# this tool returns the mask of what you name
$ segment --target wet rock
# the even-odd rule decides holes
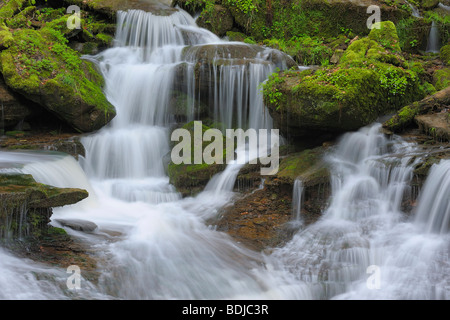
[[[88,192],[84,190],[72,188],[58,188],[42,184],[35,181],[31,175],[21,174],[0,174],[0,198],[1,202],[0,211],[0,222],[1,238],[5,238],[9,239],[17,237],[39,236],[47,231],[49,219],[52,207],[58,207],[76,203],[88,197]]]
[[[90,232],[91,232],[95,231],[98,227],[96,224],[90,221],[79,219],[55,219],[54,221],[65,227],[67,227],[77,231]]]

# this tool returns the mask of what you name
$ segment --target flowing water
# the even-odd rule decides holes
[[[427,45],[426,52],[437,53],[439,52],[440,46],[440,35],[438,26],[433,20],[430,30],[427,42]]]
[[[332,166],[332,195],[329,207],[318,222],[300,229],[286,245],[267,254],[251,251],[207,224],[206,220],[216,217],[222,207],[231,203],[235,178],[242,164],[236,162],[229,164],[223,173],[214,177],[202,193],[194,197],[181,198],[169,181],[165,171],[171,131],[176,120],[170,115],[169,100],[183,65],[184,91],[193,98],[200,94],[195,79],[189,76],[197,62],[189,53],[192,48],[204,45],[243,45],[225,42],[197,26],[191,16],[181,10],[167,18],[137,11],[119,12],[116,45],[95,57],[86,57],[96,63],[105,76],[107,97],[116,106],[117,116],[108,126],[82,140],[86,150],[86,157],[77,162],[72,157],[55,153],[0,153],[0,170],[31,173],[37,181],[60,187],[78,187],[89,191],[90,197],[74,205],[54,209],[53,219],[86,219],[99,225],[97,232],[90,234],[67,230],[90,245],[98,257],[100,277],[97,284],[83,279],[80,290],[69,290],[66,285],[67,275],[64,270],[49,267],[15,257],[5,251],[0,251],[0,299],[261,299],[406,299],[411,298],[450,299],[449,244],[449,160],[435,165],[421,193],[415,211],[408,215],[402,211],[402,204],[411,198],[410,184],[416,151],[415,145],[397,138],[389,139],[380,134],[378,124],[345,135],[327,159]],[[270,60],[274,52],[262,50],[249,61],[224,64],[208,71],[221,80],[209,90],[213,118],[224,125],[271,129],[271,118],[265,110],[258,86],[280,63]],[[186,120],[195,120],[195,102],[188,100]],[[301,220],[299,197],[296,219]]]

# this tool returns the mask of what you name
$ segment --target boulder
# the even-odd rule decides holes
[[[82,189],[70,188],[58,188],[42,184],[35,181],[31,175],[21,174],[9,174],[5,173],[0,175],[0,199],[2,204],[0,208],[0,238],[7,239],[11,239],[17,237],[38,236],[46,232],[53,207],[58,207],[76,203],[88,197],[88,192]]]
[[[102,92],[103,79],[90,62],[81,60],[79,55],[67,46],[65,41],[58,32],[50,28],[44,28],[38,31],[29,29],[23,29],[13,32],[14,44],[0,53],[1,71],[8,87],[32,101],[40,105],[66,122],[79,132],[90,132],[99,129],[109,122],[115,115],[115,109]]]
[[[432,95],[428,96],[422,100],[414,102],[402,108],[396,113],[383,123],[384,128],[395,133],[401,132],[405,129],[414,125],[414,120],[416,116],[444,111],[447,110],[448,106],[450,103],[450,85]],[[448,116],[448,110],[447,113]]]
[[[204,11],[197,20],[198,27],[206,28],[220,37],[226,36],[227,31],[230,31],[233,27],[234,21],[230,11],[226,8],[221,5],[215,4],[213,10]]]
[[[373,122],[380,116],[398,109],[411,102],[424,97],[425,94],[420,86],[417,74],[412,70],[408,70],[400,53],[397,36],[392,22],[388,21],[382,23],[380,29],[372,29],[369,36],[361,39],[355,38],[341,57],[337,65],[299,71],[289,71],[271,76],[263,87],[264,99],[275,122],[275,126],[279,128],[284,135],[294,140],[298,140],[304,137],[314,137],[323,136],[325,141],[337,134],[358,129]]]

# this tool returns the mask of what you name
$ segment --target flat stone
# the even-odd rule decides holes
[[[96,231],[95,230],[99,227],[94,223],[92,222],[87,220],[77,219],[56,219],[53,221],[57,222],[63,226],[66,227],[70,228],[77,231],[90,232]]]

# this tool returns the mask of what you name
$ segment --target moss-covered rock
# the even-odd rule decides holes
[[[12,44],[14,40],[12,34],[6,26],[0,24],[0,51],[7,48]]]
[[[214,5],[211,10],[203,11],[197,21],[198,26],[205,28],[216,34],[221,37],[225,36],[227,32],[231,30],[233,27],[234,22],[233,17],[228,9],[220,5]]]
[[[437,7],[440,1],[441,0],[419,0],[419,4],[420,8],[421,8],[426,11],[433,9]]]
[[[450,85],[442,90],[419,101],[414,102],[402,108],[393,116],[389,119],[384,122],[383,127],[393,132],[398,133],[411,126],[414,125],[414,120],[417,115],[420,115],[435,112],[439,112],[447,107],[450,103]]]
[[[450,86],[450,67],[446,67],[441,69],[434,72],[433,77],[433,83],[436,89],[437,90],[441,90],[449,86]]]
[[[89,132],[99,129],[111,120],[115,115],[115,109],[108,101],[102,91],[103,79],[91,63],[80,59],[80,55],[67,46],[67,41],[57,30],[50,28],[42,28],[41,30],[21,29],[13,32],[14,44],[0,54],[1,70],[6,83],[10,88],[47,109],[68,123],[77,130],[84,132]]]
[[[19,174],[0,174],[0,197],[1,201],[0,212],[0,238],[5,239],[10,239],[15,237],[34,236],[38,236],[47,230],[52,208],[76,203],[88,197],[87,191],[79,189],[65,188],[58,188],[42,184],[36,182],[31,175]]]
[[[448,66],[450,66],[450,44],[448,44],[444,46],[440,49],[440,57],[443,62]]]
[[[1,4],[0,5],[0,22],[4,21],[13,17],[15,13],[17,13],[23,6],[27,1],[28,0],[6,0]]]
[[[398,109],[416,100],[423,98],[425,94],[417,74],[414,70],[408,69],[401,55],[395,50],[399,50],[397,38],[391,22],[384,22],[381,29],[373,29],[368,37],[353,41],[347,49],[336,66],[323,67],[317,70],[298,71],[272,75],[264,86],[264,98],[277,125],[284,133],[292,138],[305,137],[315,137],[320,134],[339,133],[355,130],[372,122],[378,117]],[[383,41],[384,34],[387,39]]]
[[[176,188],[183,196],[193,195],[201,191],[215,174],[219,173],[225,169],[226,156],[225,139],[222,142],[223,149],[222,164],[217,163],[209,164],[203,162],[200,164],[194,164],[194,155],[195,137],[194,132],[195,126],[195,122],[193,121],[184,125],[181,129],[186,129],[190,134],[191,140],[190,142],[191,152],[190,164],[185,163],[177,164],[170,162],[168,166],[168,174],[170,181]],[[206,130],[211,129],[207,126],[202,124],[202,137]],[[202,152],[211,142],[203,141]]]

